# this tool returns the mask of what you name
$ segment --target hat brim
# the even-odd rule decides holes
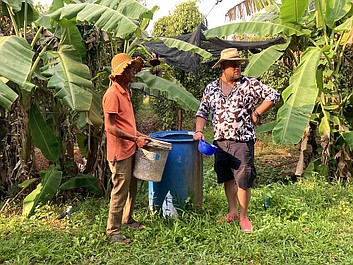
[[[220,67],[220,64],[225,61],[241,61],[242,63],[248,61],[248,59],[246,58],[235,58],[233,59],[219,59],[212,67],[212,69],[219,67]]]
[[[141,71],[144,63],[143,64],[143,59],[140,57],[138,57],[135,59],[128,60],[122,63],[118,66],[116,68],[112,69],[112,73],[111,73],[110,77],[113,77],[121,75],[124,71],[126,67],[131,65],[131,66],[135,68],[137,72]]]

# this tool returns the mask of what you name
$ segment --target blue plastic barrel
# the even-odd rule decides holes
[[[172,148],[169,153],[165,166],[161,182],[149,182],[149,203],[150,209],[155,210],[161,209],[164,201],[168,192],[173,196],[173,203],[176,209],[183,208],[187,199],[190,198],[196,208],[201,207],[202,205],[203,170],[203,159],[202,155],[198,150],[198,142],[193,139],[193,132],[183,131],[166,131],[164,132],[157,132],[150,134],[150,137],[157,140],[168,142],[172,144]]]

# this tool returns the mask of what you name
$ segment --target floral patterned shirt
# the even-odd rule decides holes
[[[207,120],[211,111],[212,113],[212,121],[214,133],[214,140],[233,140],[245,142],[246,141],[255,140],[256,138],[254,126],[251,120],[251,114],[260,99],[276,103],[280,98],[280,94],[274,89],[262,83],[255,78],[242,76],[235,85],[227,97],[221,90],[220,83],[220,78],[207,85],[204,91],[200,106],[196,114],[197,117],[201,117]]]

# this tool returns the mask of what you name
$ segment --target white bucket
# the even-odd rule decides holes
[[[167,142],[160,141],[152,139],[152,141],[147,144],[142,148],[138,148],[135,155],[135,163],[133,173],[134,177],[143,180],[157,182],[161,181],[166,161],[168,157],[169,152],[172,148],[172,144]]]

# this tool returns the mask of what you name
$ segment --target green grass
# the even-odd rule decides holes
[[[288,185],[274,184],[254,189],[250,209],[250,217],[254,225],[254,232],[248,236],[239,230],[239,225],[217,222],[217,220],[227,214],[226,203],[222,187],[207,180],[210,176],[206,176],[203,207],[200,211],[184,211],[179,219],[165,219],[148,210],[146,182],[140,186],[138,202],[135,214],[136,218],[145,223],[145,229],[139,232],[128,230],[124,230],[133,242],[127,246],[107,244],[104,236],[108,206],[108,202],[102,199],[89,198],[82,202],[76,202],[71,220],[54,220],[60,211],[60,206],[46,206],[38,210],[36,215],[28,219],[16,214],[0,215],[0,263],[9,264],[351,264],[353,253],[353,187],[326,183],[313,180]],[[266,196],[271,196],[269,209],[265,210],[262,206]]]
[[[344,186],[339,183],[327,183],[322,179],[314,177],[285,185],[275,181],[259,184],[253,189],[251,203],[249,209],[249,216],[255,226],[251,235],[242,234],[237,223],[230,224],[217,221],[227,214],[227,204],[222,186],[216,184],[216,178],[212,168],[213,158],[204,157],[203,208],[197,211],[189,210],[182,211],[179,219],[166,219],[148,209],[148,184],[139,180],[139,189],[135,214],[135,218],[145,224],[145,229],[141,231],[123,230],[133,240],[130,245],[107,244],[105,240],[105,229],[108,211],[108,201],[100,198],[88,198],[82,201],[76,200],[71,202],[74,210],[70,220],[56,220],[56,216],[68,205],[49,205],[38,209],[35,215],[28,219],[21,216],[15,204],[5,213],[0,214],[0,264],[157,264],[301,264],[352,264],[353,248],[353,184]],[[273,169],[267,170],[260,165],[258,178],[277,178]],[[266,211],[263,206],[266,196],[271,197],[269,207]],[[266,148],[273,149],[270,144]],[[207,134],[206,139],[211,140]]]

